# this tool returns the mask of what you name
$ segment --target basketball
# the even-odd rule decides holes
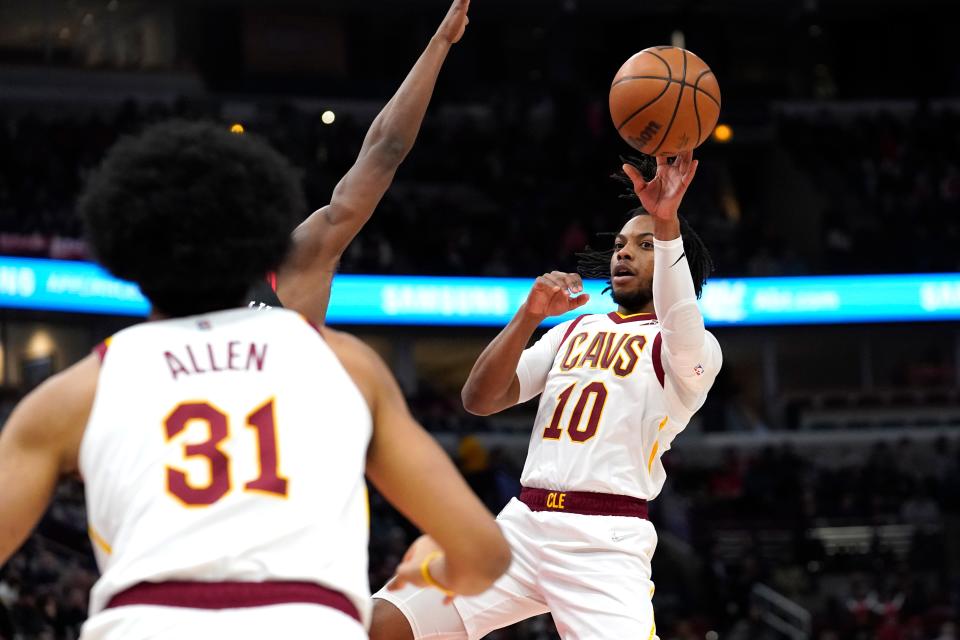
[[[661,156],[675,156],[681,152],[690,150],[702,144],[713,131],[720,113],[721,99],[718,81],[704,61],[690,51],[673,46],[659,46],[642,50],[627,60],[616,74],[610,90],[609,103],[612,120],[622,138],[636,150],[648,155]]]

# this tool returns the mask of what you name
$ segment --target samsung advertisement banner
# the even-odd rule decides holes
[[[705,287],[701,305],[708,326],[733,326],[933,321],[960,320],[960,274],[900,275],[722,279],[713,280]],[[336,276],[328,317],[329,324],[452,326],[501,326],[507,323],[528,294],[532,279],[346,275]],[[150,307],[135,285],[113,278],[96,264],[0,256],[0,308],[36,310],[145,317]],[[601,282],[592,280],[584,285],[592,300],[570,317],[580,313],[604,313],[615,309]],[[547,324],[555,324],[569,318],[549,318]]]

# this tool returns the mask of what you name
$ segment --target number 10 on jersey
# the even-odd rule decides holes
[[[208,402],[181,402],[164,420],[165,435],[168,442],[186,429],[189,423],[195,421],[205,423],[210,437],[200,443],[183,445],[183,458],[206,458],[210,471],[210,481],[205,485],[193,485],[184,471],[168,466],[166,470],[167,491],[185,505],[191,507],[212,505],[226,495],[232,488],[229,457],[221,450],[220,445],[230,437],[229,418],[225,413]],[[246,426],[255,431],[257,456],[260,470],[258,477],[244,484],[244,491],[283,497],[287,495],[288,480],[280,475],[279,468],[276,426],[274,412],[274,401],[272,398],[246,416]]]
[[[566,430],[571,440],[577,443],[582,443],[592,438],[597,432],[607,397],[607,389],[602,382],[596,381],[586,385],[582,388],[568,424]],[[573,383],[558,395],[556,408],[552,416],[549,426],[544,429],[543,438],[550,440],[560,440],[563,431],[561,424],[564,411],[571,397],[577,389],[577,383]],[[586,421],[586,425],[582,428],[583,417],[587,404],[591,398],[595,399]]]

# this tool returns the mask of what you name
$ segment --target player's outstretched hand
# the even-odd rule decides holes
[[[589,295],[584,293],[582,281],[580,275],[555,271],[538,277],[526,301],[526,312],[537,317],[544,317],[560,315],[581,307],[589,301]]]
[[[654,178],[648,183],[636,168],[628,163],[623,166],[623,170],[633,183],[634,190],[645,210],[653,217],[662,220],[672,220],[676,218],[680,203],[696,172],[698,161],[693,159],[692,150],[678,155],[671,165],[665,157],[657,157],[657,170]]]
[[[441,585],[440,581],[445,573],[442,566],[444,562],[443,553],[439,545],[428,535],[422,535],[409,547],[396,571],[394,579],[387,586],[387,590],[392,591],[398,590],[409,584],[421,587],[432,587],[436,588]],[[431,584],[425,579],[424,562],[430,560],[427,569],[428,574],[435,583]],[[446,592],[443,604],[450,604],[453,600],[454,594]]]
[[[469,22],[468,11],[471,0],[454,0],[446,16],[437,31],[437,36],[452,44],[458,43],[464,34],[466,27]]]

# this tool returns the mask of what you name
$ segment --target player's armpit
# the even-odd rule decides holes
[[[477,594],[488,588],[510,565],[510,551],[493,517],[469,488],[444,451],[411,416],[396,381],[385,365],[371,349],[354,338],[326,330],[331,345],[370,403],[374,418],[374,431],[368,452],[367,476],[390,503],[436,541],[446,554],[445,570],[446,588],[461,594]]]
[[[46,510],[60,476],[76,470],[79,447],[95,394],[99,362],[95,355],[90,357],[45,382],[17,405],[0,434],[0,487],[5,487],[0,493],[0,564],[4,563],[22,544]]]

